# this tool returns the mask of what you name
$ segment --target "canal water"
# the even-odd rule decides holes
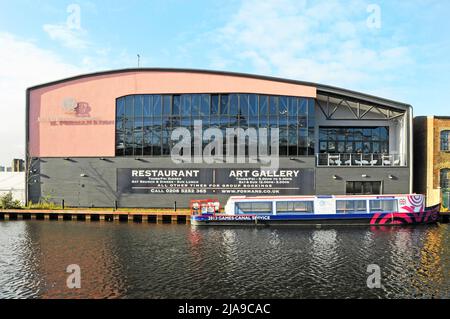
[[[12,221],[0,223],[0,298],[412,298],[450,298],[450,225],[391,228],[344,227],[334,228],[195,228],[188,225],[162,225],[106,223],[102,222]],[[67,265],[79,264],[81,272],[81,289],[67,289]],[[369,265],[379,265],[382,288],[367,288],[367,278],[373,273],[367,271]]]

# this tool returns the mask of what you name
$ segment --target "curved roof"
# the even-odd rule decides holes
[[[315,87],[317,90],[318,95],[323,94],[337,95],[359,100],[365,101],[369,103],[376,104],[397,109],[404,110],[411,108],[411,105],[363,93],[337,87],[310,82],[287,79],[276,77],[258,75],[225,71],[220,71],[196,69],[168,68],[127,68],[123,69],[120,69],[97,72],[79,75],[38,85],[28,88],[27,91],[33,90],[66,82],[92,77],[108,75],[112,75],[118,73],[125,73],[129,72],[133,73],[138,72],[177,72],[198,73],[220,75],[224,75],[258,79],[300,85]]]

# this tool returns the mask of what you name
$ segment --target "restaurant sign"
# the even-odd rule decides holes
[[[209,168],[179,168],[175,169],[159,168],[144,169],[121,168],[117,170],[117,189],[119,194],[204,194],[227,195],[307,195],[314,194],[314,169],[280,169],[276,171],[262,170],[258,168],[253,169]]]

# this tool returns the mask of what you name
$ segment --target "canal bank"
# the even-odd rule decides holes
[[[48,220],[71,221],[84,221],[131,222],[154,223],[165,223],[188,224],[190,223],[190,214],[188,210],[174,211],[139,211],[135,210],[127,211],[99,210],[33,210],[19,209],[17,210],[0,210],[0,220]]]

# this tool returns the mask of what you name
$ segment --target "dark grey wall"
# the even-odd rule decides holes
[[[382,181],[382,192],[385,194],[405,194],[409,193],[410,171],[408,167],[360,167],[362,168],[354,167],[349,168],[343,167],[320,167],[316,169],[316,193],[323,195],[345,195],[346,189],[346,181]],[[332,175],[337,175],[335,180]],[[388,175],[393,175],[391,180]],[[362,175],[367,175],[367,177],[362,177]]]
[[[76,207],[113,207],[116,199],[120,207],[173,207],[175,200],[178,207],[188,207],[190,199],[216,197],[211,195],[129,194],[118,196],[117,192],[116,178],[117,168],[175,168],[170,158],[159,157],[140,160],[132,158],[108,158],[103,160],[99,158],[75,158],[68,160],[61,158],[42,158],[33,166],[38,169],[38,176],[30,179],[29,188],[29,199],[36,202],[42,197],[47,196],[57,203],[64,199],[66,205]],[[365,180],[383,181],[383,193],[409,193],[409,168],[374,168],[370,167],[362,168],[329,168],[315,167],[315,157],[304,157],[293,160],[286,158],[280,158],[280,168],[315,168],[315,181],[317,194],[345,194],[345,181],[350,180],[354,181]],[[199,168],[210,167],[249,168],[258,166],[247,164],[210,165],[202,164],[177,164],[176,168]],[[229,196],[217,196],[223,205]],[[395,179],[389,179],[389,174],[395,175]],[[369,178],[362,178],[361,174],[367,174]],[[340,176],[337,180],[333,180],[333,175]]]
[[[413,188],[414,192],[422,194],[427,194],[427,179],[428,175],[427,165],[428,143],[427,139],[428,131],[427,116],[421,116],[414,118],[413,135],[414,133],[414,183]]]
[[[107,158],[103,161],[99,158],[75,158],[68,160],[61,158],[43,158],[39,160],[40,177],[38,181],[29,184],[29,196],[32,201],[37,202],[40,197],[49,196],[56,202],[60,202],[63,198],[67,206],[84,207],[94,206],[99,207],[112,207],[117,199],[119,207],[173,207],[175,200],[178,207],[188,207],[190,199],[201,198],[217,197],[223,204],[229,196],[200,195],[160,194],[124,194],[120,196],[116,193],[117,189],[116,180],[117,168],[221,168],[225,167],[232,168],[250,168],[259,166],[248,164],[217,164],[213,165],[199,164],[174,164],[170,157],[146,158],[139,160],[121,157],[123,158]],[[315,162],[314,157],[306,157],[293,160],[286,158],[280,160],[280,168],[313,168]],[[82,174],[87,175],[82,178]]]

